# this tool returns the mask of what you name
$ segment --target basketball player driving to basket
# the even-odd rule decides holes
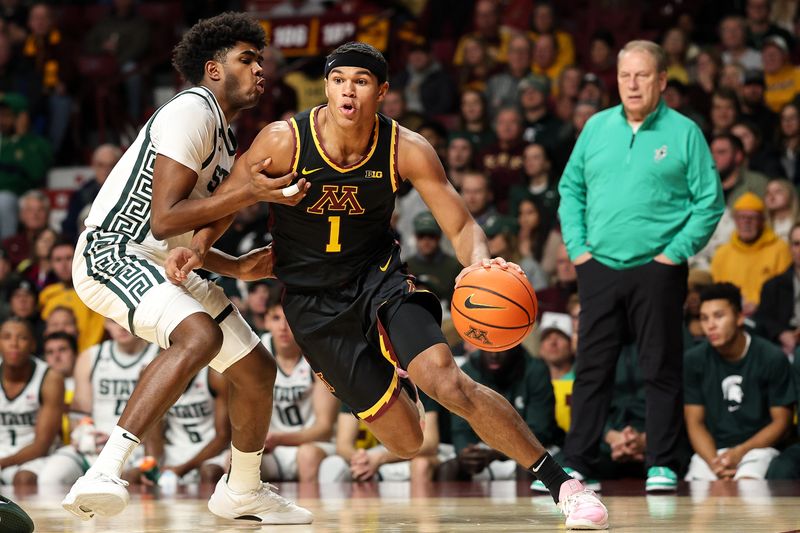
[[[564,513],[568,528],[606,529],[608,512],[598,498],[578,481],[570,478],[545,450],[515,410],[502,396],[468,378],[457,366],[440,328],[441,310],[438,300],[429,292],[415,290],[414,279],[404,270],[398,245],[390,230],[390,221],[400,180],[408,180],[419,192],[466,267],[461,274],[493,265],[517,270],[518,266],[498,258],[490,259],[486,237],[448,181],[434,149],[422,137],[376,112],[388,89],[387,64],[381,53],[370,45],[355,42],[340,46],[326,59],[325,80],[326,104],[301,113],[291,119],[266,125],[227,180],[219,187],[218,194],[247,184],[250,170],[257,162],[272,158],[271,176],[297,172],[312,185],[305,198],[295,206],[271,205],[275,274],[286,286],[283,303],[287,320],[315,373],[369,428],[390,451],[402,457],[414,457],[423,442],[415,385],[448,409],[467,420],[483,441],[529,469],[545,484]],[[183,283],[192,269],[203,266],[207,251],[233,220],[230,216],[197,232],[190,247],[173,249],[166,263],[167,276],[175,283]]]

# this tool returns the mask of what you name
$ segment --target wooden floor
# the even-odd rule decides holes
[[[548,495],[532,497],[526,484],[514,482],[439,484],[412,488],[408,483],[354,484],[325,486],[286,484],[279,485],[281,494],[295,499],[315,513],[314,525],[257,528],[249,524],[230,523],[216,518],[206,510],[206,500],[213,487],[191,487],[171,496],[160,495],[151,490],[132,490],[130,507],[116,517],[84,523],[68,515],[58,504],[65,491],[49,489],[26,494],[2,487],[3,494],[14,499],[27,510],[34,520],[37,532],[48,533],[75,532],[178,532],[182,533],[260,531],[295,533],[317,532],[390,532],[395,533],[564,531],[563,519]],[[603,499],[610,510],[611,531],[652,532],[784,532],[800,530],[800,482],[722,482],[682,485],[677,495],[645,496],[642,481],[605,482]]]

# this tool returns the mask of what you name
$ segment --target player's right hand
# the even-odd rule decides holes
[[[181,285],[187,278],[189,274],[192,270],[203,267],[203,260],[195,250],[184,247],[177,247],[171,250],[165,262],[164,267],[167,277],[172,284]]]
[[[249,184],[253,198],[262,201],[291,205],[295,205],[301,201],[305,196],[311,185],[304,177],[297,181],[297,192],[288,196],[284,195],[284,189],[290,186],[297,175],[294,171],[279,178],[270,178],[264,173],[272,163],[272,158],[268,157],[266,160],[253,164],[250,168],[250,182]]]

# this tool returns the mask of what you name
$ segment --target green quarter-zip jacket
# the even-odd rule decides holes
[[[683,263],[707,243],[724,209],[724,203],[720,179],[706,141],[694,122],[670,108],[662,100],[635,133],[627,121],[622,104],[596,114],[587,123],[576,144],[559,184],[561,199],[559,212],[564,240],[572,260],[588,251],[600,262],[613,269],[624,269],[644,265],[662,252],[675,263]]]

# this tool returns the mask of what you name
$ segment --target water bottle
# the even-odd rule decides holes
[[[80,437],[77,443],[77,448],[80,453],[87,454],[97,454],[96,438],[95,434],[96,430],[91,417],[84,417],[79,423],[78,429]]]
[[[166,470],[162,472],[158,478],[158,485],[162,492],[166,494],[173,494],[176,492],[179,480],[177,474],[172,470]]]
[[[157,461],[154,456],[145,456],[141,461],[139,465],[139,469],[141,474],[146,478],[152,482],[157,484],[159,477],[159,470],[158,466]]]

